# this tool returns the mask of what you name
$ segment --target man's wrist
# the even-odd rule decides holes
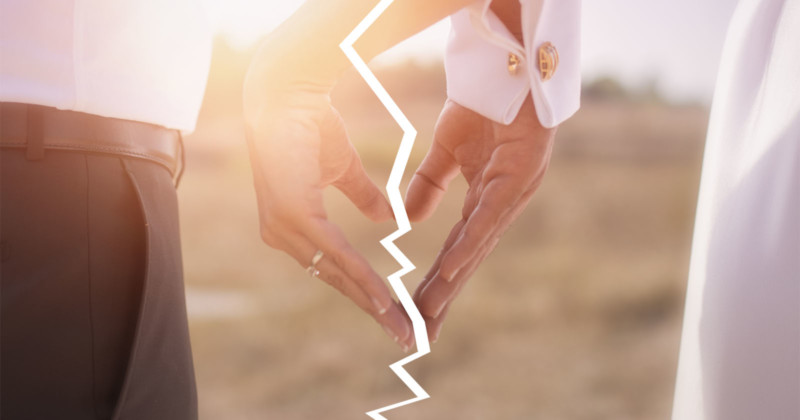
[[[262,44],[250,70],[267,70],[276,83],[306,82],[332,87],[341,75],[351,64],[339,46],[341,42],[376,5],[379,0],[308,0],[303,6],[273,32]],[[360,56],[366,61],[406,38],[457,11],[474,0],[406,0],[392,3],[365,32],[354,45]]]

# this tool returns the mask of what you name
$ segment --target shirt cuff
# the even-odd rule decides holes
[[[452,27],[445,55],[448,97],[459,104],[499,123],[510,124],[516,117],[524,101],[530,92],[540,123],[545,127],[555,127],[575,113],[580,105],[580,18],[581,0],[520,0],[524,45],[520,44],[490,8],[491,0],[481,0],[451,16]],[[556,62],[550,78],[546,80],[540,66],[540,48],[549,43],[553,48],[544,48],[544,67]],[[519,62],[513,70],[509,67],[511,54]]]

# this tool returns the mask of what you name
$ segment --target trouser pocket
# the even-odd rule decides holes
[[[146,261],[140,311],[126,375],[114,415],[114,420],[193,420],[197,418],[197,398],[188,327],[182,269],[176,193],[169,172],[154,163],[133,159],[123,159],[123,163],[138,198],[145,226]]]

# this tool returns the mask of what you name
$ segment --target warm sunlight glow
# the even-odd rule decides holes
[[[699,3],[689,0],[639,2],[635,0],[611,0],[602,2],[588,1],[583,3],[583,28],[582,65],[586,80],[608,75],[624,80],[630,87],[640,87],[653,82],[666,97],[677,100],[698,100],[708,103],[711,98],[723,37],[736,0],[714,0]],[[302,4],[302,0],[269,1],[257,0],[203,0],[211,23],[218,34],[224,35],[235,48],[246,48],[274,28]],[[398,62],[410,58],[425,61],[438,60],[445,45],[450,22],[443,21],[379,56],[377,60],[384,62]]]

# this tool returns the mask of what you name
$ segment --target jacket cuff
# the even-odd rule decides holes
[[[445,55],[445,65],[448,95],[451,100],[494,121],[505,124],[512,123],[530,92],[539,120],[544,127],[555,127],[575,113],[580,105],[580,0],[521,0],[521,14],[524,45],[520,44],[490,9],[491,0],[483,0],[465,8],[451,16],[452,27]],[[554,47],[544,53],[549,62],[558,62],[550,78],[545,81],[539,63],[540,48],[548,43]],[[509,58],[512,54],[519,60],[513,72],[509,66]]]

